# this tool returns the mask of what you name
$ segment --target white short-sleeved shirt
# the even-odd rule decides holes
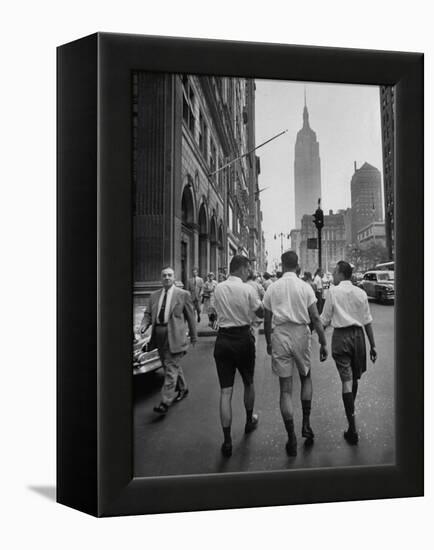
[[[339,285],[331,287],[327,296],[321,317],[321,321],[324,326],[328,326],[331,322],[332,327],[337,328],[343,328],[351,326],[363,326],[372,322],[372,318],[366,293],[361,289],[353,285],[351,281],[346,280],[340,282]]]
[[[238,277],[231,275],[226,280],[218,284],[214,292],[215,304],[215,308],[217,313],[219,326],[223,328],[250,325],[255,318],[255,312],[261,307],[262,303],[259,299],[255,290],[250,285],[245,283]]]
[[[265,308],[272,312],[273,316],[273,325],[277,326],[284,323],[290,322],[298,324],[309,324],[310,318],[308,308],[317,301],[311,286],[304,281],[298,278],[294,272],[285,272],[282,277],[272,284],[267,290],[264,297],[263,302]]]

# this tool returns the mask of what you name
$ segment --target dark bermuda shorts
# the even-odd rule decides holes
[[[359,379],[366,370],[366,346],[364,332],[362,327],[353,326],[342,328],[335,328],[332,337],[332,355],[339,373],[342,382],[348,382],[354,379]]]
[[[215,343],[214,354],[220,386],[223,388],[231,387],[234,385],[235,373],[238,370],[243,380],[244,384],[249,385],[253,383],[255,360],[255,340],[248,325],[243,327],[220,328]]]

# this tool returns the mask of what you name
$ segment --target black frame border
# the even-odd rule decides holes
[[[99,33],[59,48],[58,110],[60,121],[68,104],[90,92],[73,87],[64,91],[65,55],[84,43],[91,44],[89,55],[94,56],[96,41],[97,85],[93,98],[96,103],[96,115],[90,124],[97,137],[96,166],[94,157],[76,154],[75,159],[81,158],[81,174],[97,204],[93,212],[85,212],[90,249],[80,254],[82,242],[76,242],[69,256],[63,252],[59,270],[59,294],[58,389],[58,467],[62,473],[58,478],[58,501],[100,516],[186,511],[415,496],[423,496],[423,345],[423,54],[392,52]],[[303,81],[395,85],[396,125],[396,156],[395,244],[397,253],[396,359],[396,466],[293,470],[272,472],[143,478],[133,478],[132,383],[131,364],[132,296],[131,74],[133,70],[234,76]],[[65,310],[73,297],[65,298],[68,288],[64,273],[77,262],[98,288],[91,307],[89,293],[79,304],[92,314],[91,330],[76,330],[74,343],[85,356],[78,369],[67,356],[69,322]],[[58,191],[64,193],[66,158],[72,166],[71,156],[58,140]],[[67,205],[59,200],[58,246],[60,255],[68,228]],[[72,375],[72,386],[83,390],[80,411],[65,396]],[[80,474],[67,458],[65,448],[72,454],[91,456]],[[74,294],[89,289],[90,282],[77,279]],[[71,430],[72,426],[87,430],[87,442]],[[85,371],[90,368],[93,377],[87,389],[84,383]],[[58,136],[66,135],[65,122],[59,123]],[[79,135],[90,129],[84,122]],[[78,62],[74,74],[81,75]],[[84,423],[91,418],[91,428]]]

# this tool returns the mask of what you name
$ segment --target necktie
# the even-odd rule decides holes
[[[165,290],[165,291],[161,308],[158,316],[158,320],[159,324],[164,324],[165,309],[166,305],[167,295],[167,290]]]

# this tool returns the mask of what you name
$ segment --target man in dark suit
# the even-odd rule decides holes
[[[189,346],[186,329],[186,321],[189,328],[189,335],[193,347],[197,340],[197,331],[194,316],[193,306],[189,292],[176,287],[174,283],[174,271],[171,267],[167,267],[162,270],[162,289],[151,294],[148,306],[145,310],[141,326],[142,335],[152,324],[151,347],[157,347],[164,370],[165,377],[161,393],[161,402],[158,406],[154,407],[154,411],[160,414],[166,414],[173,401],[180,401],[189,393],[183,371],[180,365],[180,360],[186,353]]]
[[[187,283],[186,290],[190,292],[191,297],[194,308],[197,313],[197,322],[200,323],[201,303],[202,293],[204,282],[202,278],[198,276],[198,270],[195,266],[192,271],[192,276]]]

